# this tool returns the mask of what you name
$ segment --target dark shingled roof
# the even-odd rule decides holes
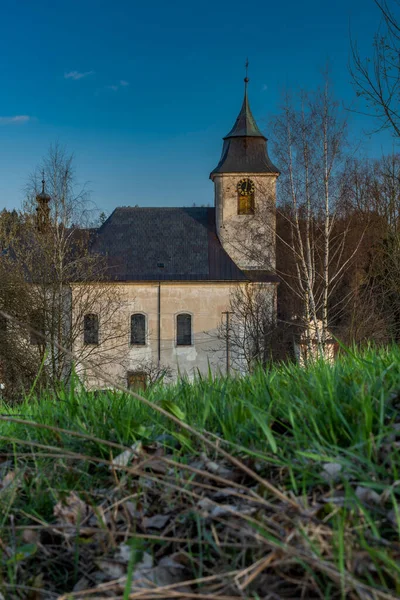
[[[232,137],[242,137],[247,136],[256,137],[260,137],[266,140],[265,136],[261,133],[252,114],[248,100],[247,89],[247,83],[245,89],[245,93],[243,103],[239,114],[232,129],[231,130],[224,139]]]
[[[252,269],[250,270],[242,270],[248,280],[252,282],[273,282],[278,283],[282,280],[276,274],[269,272],[271,271],[256,269]]]
[[[144,208],[122,207],[116,209],[98,231],[91,246],[91,250],[107,257],[110,281],[118,281],[248,281],[249,279],[236,265],[222,247],[215,231],[215,208]],[[272,275],[270,281],[275,281]]]
[[[279,170],[274,165],[269,157],[267,149],[267,141],[264,135],[260,131],[253,116],[249,105],[247,93],[247,83],[246,83],[244,100],[239,114],[232,129],[224,139],[224,143],[221,158],[216,168],[211,172],[210,177],[217,173],[264,173],[279,174]]]
[[[279,174],[279,170],[272,163],[268,155],[266,142],[264,138],[256,137],[234,137],[225,139],[222,152],[221,158],[217,166],[211,173],[210,177],[217,173],[264,173]]]

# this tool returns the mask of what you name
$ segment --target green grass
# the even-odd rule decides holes
[[[280,596],[338,598],[396,597],[400,592],[400,416],[400,349],[393,347],[389,349],[367,349],[361,354],[347,351],[332,367],[321,361],[304,370],[294,365],[284,365],[241,378],[198,377],[192,383],[184,379],[173,385],[154,387],[146,392],[146,398],[224,449],[254,472],[235,476],[241,487],[267,503],[250,516],[242,516],[254,538],[253,547],[246,536],[249,549],[235,549],[235,535],[231,515],[211,523],[190,493],[206,495],[205,474],[184,479],[179,464],[196,465],[209,472],[203,453],[227,472],[234,467],[197,435],[128,394],[111,391],[98,395],[82,390],[77,382],[67,391],[41,393],[11,407],[0,402],[0,542],[0,589],[6,597],[29,598],[29,592],[18,588],[19,583],[57,594],[69,592],[89,567],[89,573],[96,573],[97,553],[112,557],[121,541],[78,536],[68,543],[47,530],[55,522],[54,505],[74,491],[93,511],[100,503],[124,503],[130,494],[146,506],[147,514],[173,513],[174,526],[168,534],[181,532],[179,543],[150,539],[141,525],[131,521],[127,537],[155,559],[178,552],[186,556],[185,563],[191,579],[248,567],[264,558],[270,561],[242,591],[231,581],[212,593],[233,597],[257,598],[267,581],[281,580],[275,591]],[[152,490],[145,482],[154,472],[111,471],[107,462],[123,450],[106,442],[128,447],[140,441],[146,448],[178,463],[168,475],[158,473]],[[327,481],[323,467],[328,463],[340,464],[341,470],[335,480]],[[27,529],[35,524],[43,527],[40,539],[27,544]],[[16,481],[2,490],[1,479],[12,470]],[[35,566],[39,560],[43,562],[42,579],[35,582]],[[14,422],[19,418],[50,427],[42,428]],[[238,500],[220,500],[244,512]],[[284,506],[273,488],[288,497],[288,506]],[[130,597],[126,587],[119,596],[117,588],[113,597]],[[97,517],[104,533],[112,527]],[[127,567],[128,580],[135,566],[131,561]],[[81,433],[83,437],[75,437],[59,429]],[[199,593],[207,587],[199,582],[195,589]],[[223,538],[230,542],[226,547],[217,545]],[[376,493],[367,498],[365,487]],[[271,489],[262,485],[262,478],[270,483]],[[89,576],[87,587],[96,587]],[[2,473],[2,461],[8,461]]]

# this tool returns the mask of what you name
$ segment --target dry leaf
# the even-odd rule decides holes
[[[244,494],[248,493],[248,490],[247,490],[243,488],[242,489],[238,488],[226,487],[227,488],[222,488],[217,491],[213,493],[212,498],[216,500],[219,499],[224,499],[231,496],[234,496],[239,493]]]
[[[0,482],[0,492],[2,491],[11,485],[14,481],[16,477],[16,473],[13,471],[9,471],[5,476]]]
[[[106,576],[108,578],[112,580],[122,578],[126,573],[126,564],[110,559],[100,559],[95,562],[100,569]]]
[[[171,557],[165,557],[160,560],[157,566],[151,567],[147,567],[150,563],[149,556],[144,553],[144,558],[136,567],[133,574],[133,578],[131,592],[141,589],[156,586],[160,587],[184,582],[186,578],[186,568]],[[189,587],[183,585],[174,589],[174,591],[183,594],[192,592]]]
[[[111,461],[113,465],[110,465],[110,469],[116,466],[127,466],[133,457],[138,458],[143,450],[142,442],[138,441],[130,447],[132,448],[127,450],[120,454]]]
[[[105,512],[103,507],[100,505],[98,505],[91,515],[87,522],[88,526],[96,527],[100,525],[102,527],[111,523],[112,519],[112,515],[111,511]],[[89,508],[88,506],[89,510],[92,510]]]
[[[73,588],[72,592],[78,592],[83,591],[89,588],[90,584],[90,580],[84,576],[80,578]]]
[[[164,515],[160,514],[152,517],[145,517],[142,522],[144,527],[146,528],[163,529],[166,525],[167,523],[170,519],[170,515]]]
[[[145,466],[146,470],[148,469],[154,472],[162,474],[166,474],[168,472],[168,468],[167,466],[162,460],[152,459],[152,460],[148,462]]]
[[[186,578],[186,568],[172,556],[163,557],[159,562],[158,565],[154,565],[153,557],[148,552],[143,552],[141,560],[135,566],[132,575],[132,583],[131,592],[147,588],[152,588],[158,586],[164,586],[184,582]],[[127,566],[131,558],[131,554],[133,550],[132,546],[125,544],[121,544],[115,554],[113,560],[98,560],[97,564],[107,579],[115,580],[126,577],[127,572]],[[174,589],[181,593],[190,593],[190,588],[184,586]],[[124,580],[120,585],[122,590],[125,584]],[[96,573],[94,578],[99,579]]]
[[[118,579],[125,576],[127,571],[127,567],[133,550],[131,545],[126,544],[121,544],[118,548],[113,559],[101,559],[96,561],[96,563],[103,573],[111,580]],[[153,567],[153,559],[151,555],[145,552],[144,552],[141,561],[136,566],[133,576],[134,577],[136,572],[141,573],[141,576]]]
[[[123,543],[119,545],[119,546],[115,553],[114,558],[117,562],[128,564],[133,549],[131,545]],[[145,552],[144,551],[142,559],[140,564],[143,562],[147,568],[151,568],[153,565],[153,560],[151,555]]]
[[[400,506],[398,506],[397,511],[397,513],[396,514],[396,510],[394,508],[389,511],[387,515],[388,520],[389,520],[394,527],[399,527],[400,519]],[[399,519],[397,518],[397,514],[398,514],[399,515]]]
[[[322,498],[322,502],[333,505],[343,507],[350,509],[354,507],[354,500],[346,496],[346,494],[342,491],[335,490],[332,494],[329,494]]]
[[[57,519],[57,523],[61,525],[65,525],[67,524],[75,526],[82,523],[89,513],[90,507],[83,501],[79,498],[75,492],[71,492],[63,502],[59,501],[55,506],[53,510],[54,515]]]
[[[24,529],[22,533],[22,540],[27,544],[38,544],[40,539],[40,535],[37,531],[30,529]]]
[[[14,463],[10,460],[6,460],[0,459],[0,477],[2,477],[5,472],[12,468]]]
[[[201,510],[206,510],[207,512],[211,512],[212,509],[215,505],[209,498],[205,497],[200,500],[199,500],[197,504],[198,508],[203,509]]]
[[[199,508],[206,513],[205,516],[211,518],[219,518],[225,516],[235,516],[234,512],[240,515],[246,515],[251,514],[257,511],[257,507],[252,507],[245,503],[237,505],[225,504],[219,504],[217,505],[208,498],[202,498],[197,504],[198,508]]]
[[[238,508],[232,505],[224,504],[218,506],[214,506],[209,515],[213,518],[224,517],[222,516],[232,515],[233,512],[238,512]]]
[[[379,494],[370,488],[366,488],[361,486],[357,486],[355,493],[357,497],[361,502],[366,503],[370,503],[379,504],[380,502],[380,498],[381,498]]]
[[[328,463],[324,464],[323,469],[321,473],[321,475],[326,481],[331,482],[338,480],[340,478],[342,470],[342,465],[338,463]]]
[[[363,575],[368,574],[372,572],[377,572],[376,566],[374,564],[368,552],[361,552],[361,551],[356,553],[353,559],[353,568],[355,572],[359,575]]]
[[[143,514],[143,510],[137,508],[137,503],[134,503],[130,501],[126,501],[124,504],[131,518],[138,519],[142,518]]]
[[[201,459],[202,459],[207,470],[219,476],[224,478],[234,480],[236,476],[232,470],[209,459],[203,451],[200,455]]]

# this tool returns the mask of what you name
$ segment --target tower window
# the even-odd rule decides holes
[[[245,178],[239,181],[237,186],[238,196],[238,214],[243,215],[254,214],[254,195],[255,189],[254,182],[249,179]]]
[[[252,195],[245,196],[239,195],[238,210],[238,214],[243,215],[253,215],[254,213],[254,194],[250,194]]]
[[[91,314],[93,313],[84,315],[84,343],[90,345],[99,345],[99,319],[97,314]]]
[[[130,343],[133,345],[146,345],[146,316],[140,313],[136,313],[131,316],[131,338]]]
[[[177,335],[176,342],[178,346],[188,346],[192,345],[192,319],[191,315],[186,313],[181,314],[177,315]]]

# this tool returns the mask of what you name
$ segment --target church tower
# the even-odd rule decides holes
[[[217,234],[223,247],[239,267],[244,270],[259,269],[273,272],[275,268],[275,224],[276,182],[279,172],[268,157],[267,140],[260,131],[251,112],[248,99],[248,78],[246,74],[243,104],[233,127],[224,139],[221,158],[216,168],[211,172],[210,177],[214,184],[215,192],[215,209]]]

